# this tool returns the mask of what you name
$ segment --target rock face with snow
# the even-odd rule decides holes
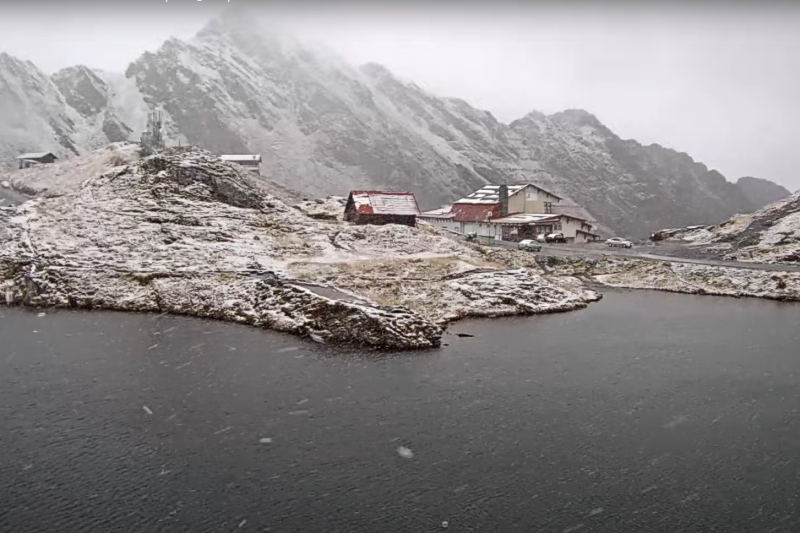
[[[164,111],[166,135],[171,142],[198,145],[214,153],[260,153],[263,157],[262,174],[272,181],[314,197],[345,194],[352,189],[390,189],[415,191],[424,210],[451,202],[488,183],[537,183],[565,197],[564,212],[598,221],[600,229],[633,237],[644,237],[657,228],[695,223],[714,224],[737,212],[753,211],[789,192],[774,184],[747,181],[734,184],[681,152],[621,139],[586,111],[571,110],[548,116],[535,112],[509,124],[500,123],[488,112],[476,109],[460,99],[435,97],[412,83],[401,81],[380,65],[370,64],[356,68],[329,54],[277,33],[257,27],[245,11],[234,8],[212,21],[190,41],[171,39],[155,52],[147,52],[127,67],[124,76],[93,72],[85,67],[68,68],[49,79],[29,64],[0,70],[14,92],[14,106],[28,110],[15,114],[16,129],[0,131],[0,155],[10,157],[22,150],[53,149],[54,143],[71,153],[139,135],[149,108],[158,107]],[[24,86],[35,82],[44,92],[25,96]],[[37,125],[26,129],[28,119]]]
[[[96,73],[85,66],[77,66],[63,69],[52,76],[53,82],[58,86],[68,105],[77,111],[98,134],[102,132],[99,142],[121,142],[130,141],[133,129],[119,119],[114,112],[114,108],[111,98],[112,87]],[[88,144],[97,144],[96,141]]]
[[[17,207],[0,211],[0,285],[7,304],[167,312],[228,320],[310,336],[328,342],[352,343],[401,349],[437,346],[445,322],[464,316],[489,316],[563,311],[583,307],[600,296],[580,285],[549,281],[538,271],[490,262],[476,249],[443,236],[434,228],[417,229],[404,226],[355,226],[331,218],[311,218],[304,213],[305,203],[292,208],[270,194],[250,172],[197,149],[175,149],[140,160],[125,159],[125,145],[84,156],[81,166],[68,161],[35,170],[54,180],[59,175],[52,169],[62,165],[69,171],[86,173],[71,188],[64,185],[52,195],[42,195]],[[461,276],[437,276],[439,263],[458,264]],[[375,269],[392,279],[389,283],[374,278],[369,288],[357,285]],[[409,261],[418,267],[421,278],[407,280],[403,273]],[[328,269],[337,271],[326,280],[314,276]],[[42,188],[47,179],[29,177]],[[390,288],[403,294],[371,292]],[[428,303],[412,309],[413,301]]]
[[[731,249],[724,258],[732,260],[777,263],[800,263],[800,191],[753,214],[736,216],[710,230],[711,236],[707,241],[724,250]]]

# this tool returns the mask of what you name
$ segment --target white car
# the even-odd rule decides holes
[[[530,239],[526,239],[518,242],[518,249],[531,251],[538,252],[542,250],[542,245],[534,240]]]
[[[632,242],[622,238],[616,237],[606,240],[605,243],[610,247],[617,247],[632,248],[633,244]]]

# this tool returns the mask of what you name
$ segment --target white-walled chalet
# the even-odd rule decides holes
[[[581,218],[557,211],[562,198],[533,184],[520,185],[488,185],[455,202],[452,206],[446,206],[439,209],[422,213],[417,219],[462,234],[473,233],[481,237],[499,240],[512,241],[534,238],[541,234],[562,233],[568,242],[580,243],[593,241],[600,237],[593,232],[592,224]]]

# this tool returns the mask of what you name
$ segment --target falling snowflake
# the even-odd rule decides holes
[[[408,459],[412,458],[413,454],[412,450],[404,446],[399,446],[397,449],[397,453],[402,457]]]

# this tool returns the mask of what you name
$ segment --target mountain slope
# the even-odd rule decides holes
[[[79,115],[67,105],[57,86],[31,62],[22,61],[5,53],[0,53],[0,135],[0,153],[5,157],[13,157],[22,152],[31,152],[52,151],[59,154],[78,153],[75,139],[80,119]]]
[[[684,224],[688,221],[699,224],[715,223],[735,213],[752,211],[789,194],[788,190],[762,179],[771,186],[760,195],[754,194],[746,180],[743,186],[729,182],[719,173],[694,160],[686,154],[656,145],[644,146],[632,140],[623,140],[607,128],[594,116],[582,110],[568,110],[549,116],[534,112],[510,125],[511,130],[517,133],[516,143],[522,160],[561,178],[556,185],[612,227],[641,238],[651,229]]]
[[[147,108],[142,97],[128,80],[115,75],[98,72],[81,65],[63,69],[52,76],[47,76],[29,61],[23,61],[4,53],[0,53],[0,154],[8,166],[8,160],[24,152],[51,151],[62,158],[76,155],[111,143],[129,141],[141,132],[145,122]]]
[[[736,181],[736,186],[745,197],[751,207],[751,211],[776,202],[789,196],[791,192],[785,188],[766,179],[751,177],[743,177]]]
[[[145,54],[128,68],[126,74],[134,78],[149,102],[161,105],[168,116],[169,130],[174,133],[180,132],[188,143],[200,145],[217,153],[260,152],[264,158],[262,172],[265,176],[313,195],[342,194],[350,188],[400,188],[424,192],[429,206],[445,202],[487,181],[436,150],[427,140],[407,128],[386,107],[385,98],[371,90],[362,73],[332,58],[324,58],[286,39],[277,40],[254,31],[237,29],[237,21],[222,18],[214,21],[189,44],[171,39],[154,54]]]
[[[800,263],[800,190],[786,198],[751,214],[738,215],[719,225],[709,229],[709,235],[700,243],[711,243],[712,247],[727,251],[725,258],[731,260],[776,263]]]
[[[164,111],[166,136],[174,143],[195,144],[216,153],[258,152],[263,155],[262,175],[275,183],[313,196],[340,195],[354,188],[386,188],[416,191],[422,209],[449,203],[487,183],[534,182],[565,197],[564,211],[598,221],[601,228],[632,237],[645,237],[656,228],[718,222],[736,213],[753,211],[789,192],[769,181],[744,178],[735,184],[687,155],[655,145],[647,146],[617,137],[594,116],[578,109],[547,116],[535,111],[508,125],[458,99],[435,97],[414,84],[399,80],[381,65],[350,66],[338,58],[273,31],[257,28],[245,10],[233,9],[213,20],[188,43],[170,38],[158,51],[145,53],[128,67],[124,77],[73,67],[41,81],[54,93],[47,101],[60,102],[44,115],[64,129],[73,121],[67,140],[79,151],[107,142],[138,137],[148,108],[159,107]],[[18,142],[12,147],[0,146],[3,155],[22,148]]]

